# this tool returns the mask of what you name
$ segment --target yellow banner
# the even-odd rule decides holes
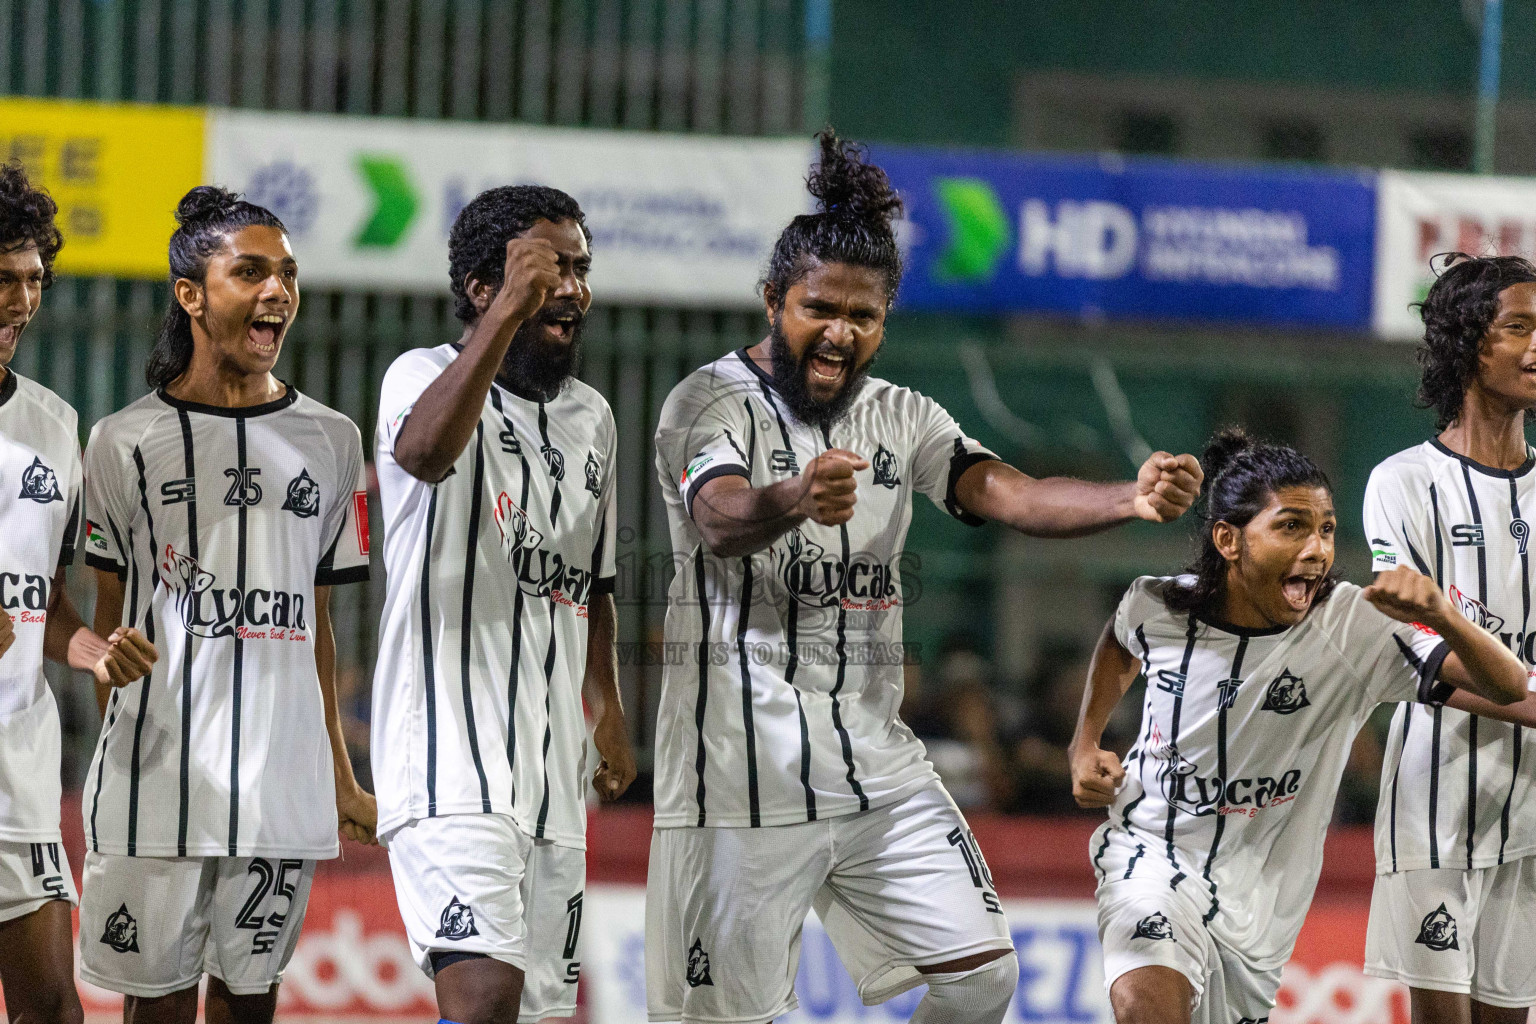
[[[203,109],[8,98],[0,100],[0,159],[20,159],[33,182],[45,186],[59,205],[58,223],[66,241],[55,268],[67,274],[160,277],[168,274],[167,243],[175,227],[174,210],[183,193],[201,182],[204,157],[205,121]]]

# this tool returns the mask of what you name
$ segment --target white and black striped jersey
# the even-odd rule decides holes
[[[1466,617],[1494,633],[1529,668],[1536,660],[1531,632],[1533,583],[1529,519],[1536,511],[1536,457],[1514,471],[1495,470],[1458,455],[1433,440],[1392,456],[1373,469],[1365,495],[1364,524],[1376,572],[1406,564],[1435,579]],[[1519,726],[1442,707],[1404,707],[1395,714],[1387,743],[1375,830],[1378,872],[1446,867],[1481,868],[1536,853],[1536,736]]]
[[[16,641],[0,660],[0,842],[53,843],[60,841],[60,725],[55,701],[43,675],[44,632],[53,579],[59,567],[72,561],[79,522],[81,471],[77,415],[69,405],[48,389],[9,370],[0,382],[0,499],[0,606],[12,620]]]
[[[667,397],[656,436],[656,456],[678,570],[669,593],[663,690],[658,711],[655,768],[656,826],[768,826],[854,812],[897,799],[936,778],[922,744],[897,716],[903,690],[902,608],[910,596],[903,549],[914,493],[923,494],[964,522],[980,523],[955,503],[955,482],[972,464],[997,457],[965,435],[939,404],[916,392],[870,377],[844,417],[828,430],[802,423],[789,411],[768,375],[741,349],[685,377]],[[832,528],[807,520],[752,556],[720,558],[705,549],[692,518],[699,489],[711,479],[734,473],[759,488],[798,476],[814,457],[835,446],[862,455],[871,465],[856,475],[858,501],[851,522]]]
[[[1091,851],[1099,880],[1153,876],[1175,887],[1192,886],[1209,905],[1205,920],[1216,937],[1258,969],[1269,969],[1287,960],[1315,889],[1322,862],[1324,836],[1353,739],[1375,707],[1385,702],[1443,699],[1450,689],[1434,680],[1450,647],[1431,631],[1391,620],[1363,599],[1361,588],[1344,582],[1293,628],[1244,630],[1168,609],[1163,597],[1170,578],[1142,577],[1131,585],[1116,612],[1113,628],[1117,641],[1139,660],[1148,683],[1138,741],[1123,761],[1127,776]]]
[[[372,756],[381,836],[409,821],[455,813],[506,813],[528,834],[570,847],[585,848],[586,731],[581,692],[586,668],[589,600],[613,590],[615,573],[615,428],[610,408],[597,391],[575,379],[548,402],[492,385],[474,435],[446,478],[434,486],[412,476],[395,463],[393,445],[418,398],[458,354],[455,345],[407,351],[389,368],[382,385],[376,460],[385,529],[386,598],[374,686]]]
[[[290,388],[281,399],[261,405],[230,409],[185,402],[156,391],[97,423],[86,449],[86,562],[124,579],[123,624],[137,626],[156,646],[160,655],[149,677],[113,691],[83,795],[84,832],[91,851],[113,855],[334,857],[338,849],[332,761],[317,670],[315,588],[367,579],[368,544],[365,469],[359,431],[349,419]]]

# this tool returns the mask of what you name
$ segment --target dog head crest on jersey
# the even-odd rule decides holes
[[[108,915],[103,933],[99,941],[120,953],[139,952],[136,922],[123,903],[118,910]]]
[[[1459,949],[1456,921],[1448,911],[1446,904],[1442,902],[1438,908],[1426,915],[1421,924],[1419,936],[1415,939],[1415,943],[1424,945],[1435,951],[1444,951],[1450,949]]]
[[[873,471],[873,481],[876,485],[891,488],[899,486],[902,482],[899,477],[896,456],[881,443],[870,460]]]
[[[308,473],[307,468],[303,468],[298,476],[289,482],[286,497],[281,510],[289,511],[301,518],[308,518],[317,515],[320,510],[320,489],[318,484]]]
[[[691,987],[713,986],[710,970],[710,957],[703,949],[701,939],[697,938],[687,953],[686,982]]]
[[[43,504],[64,500],[54,471],[43,463],[40,457],[34,457],[33,462],[23,472],[19,497]]]
[[[1303,680],[1293,675],[1288,669],[1284,669],[1281,674],[1272,681],[1267,691],[1260,710],[1272,711],[1282,715],[1290,715],[1310,705]]]
[[[462,903],[455,894],[442,912],[436,937],[443,938],[453,941],[459,941],[479,934],[475,924],[473,910],[469,905]]]
[[[1176,941],[1170,921],[1159,911],[1140,919],[1135,926],[1134,937],[1152,940],[1167,940]]]

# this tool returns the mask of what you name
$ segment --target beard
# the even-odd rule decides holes
[[[574,303],[545,307],[517,327],[496,379],[512,391],[541,396],[548,401],[558,394],[581,369],[581,346],[584,324],[584,313]],[[545,324],[562,315],[575,316],[570,341],[563,343],[549,341],[545,335]]]
[[[844,384],[831,399],[822,401],[813,396],[807,383],[809,360],[819,347],[830,347],[820,343],[809,346],[799,358],[795,357],[781,328],[779,317],[775,317],[771,323],[769,352],[774,382],[785,402],[798,419],[807,424],[828,428],[844,416],[861,390],[884,343],[883,339],[873,355],[865,363],[850,370]],[[848,351],[849,361],[851,365],[853,353]]]

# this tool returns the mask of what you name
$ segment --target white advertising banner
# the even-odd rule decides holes
[[[1423,322],[1410,304],[1422,300],[1434,278],[1429,259],[1439,253],[1459,251],[1475,255],[1536,255],[1536,179],[1385,171],[1378,177],[1378,216],[1373,327],[1379,336],[1409,341],[1422,337]]]
[[[548,184],[570,193],[582,206],[594,238],[593,291],[602,302],[750,308],[773,241],[790,218],[810,208],[803,181],[814,154],[809,142],[317,115],[291,115],[221,110],[208,114],[206,179],[241,192],[277,213],[289,228],[305,284],[415,291],[447,291],[447,238],[453,220],[472,197],[489,187],[523,183]]]

